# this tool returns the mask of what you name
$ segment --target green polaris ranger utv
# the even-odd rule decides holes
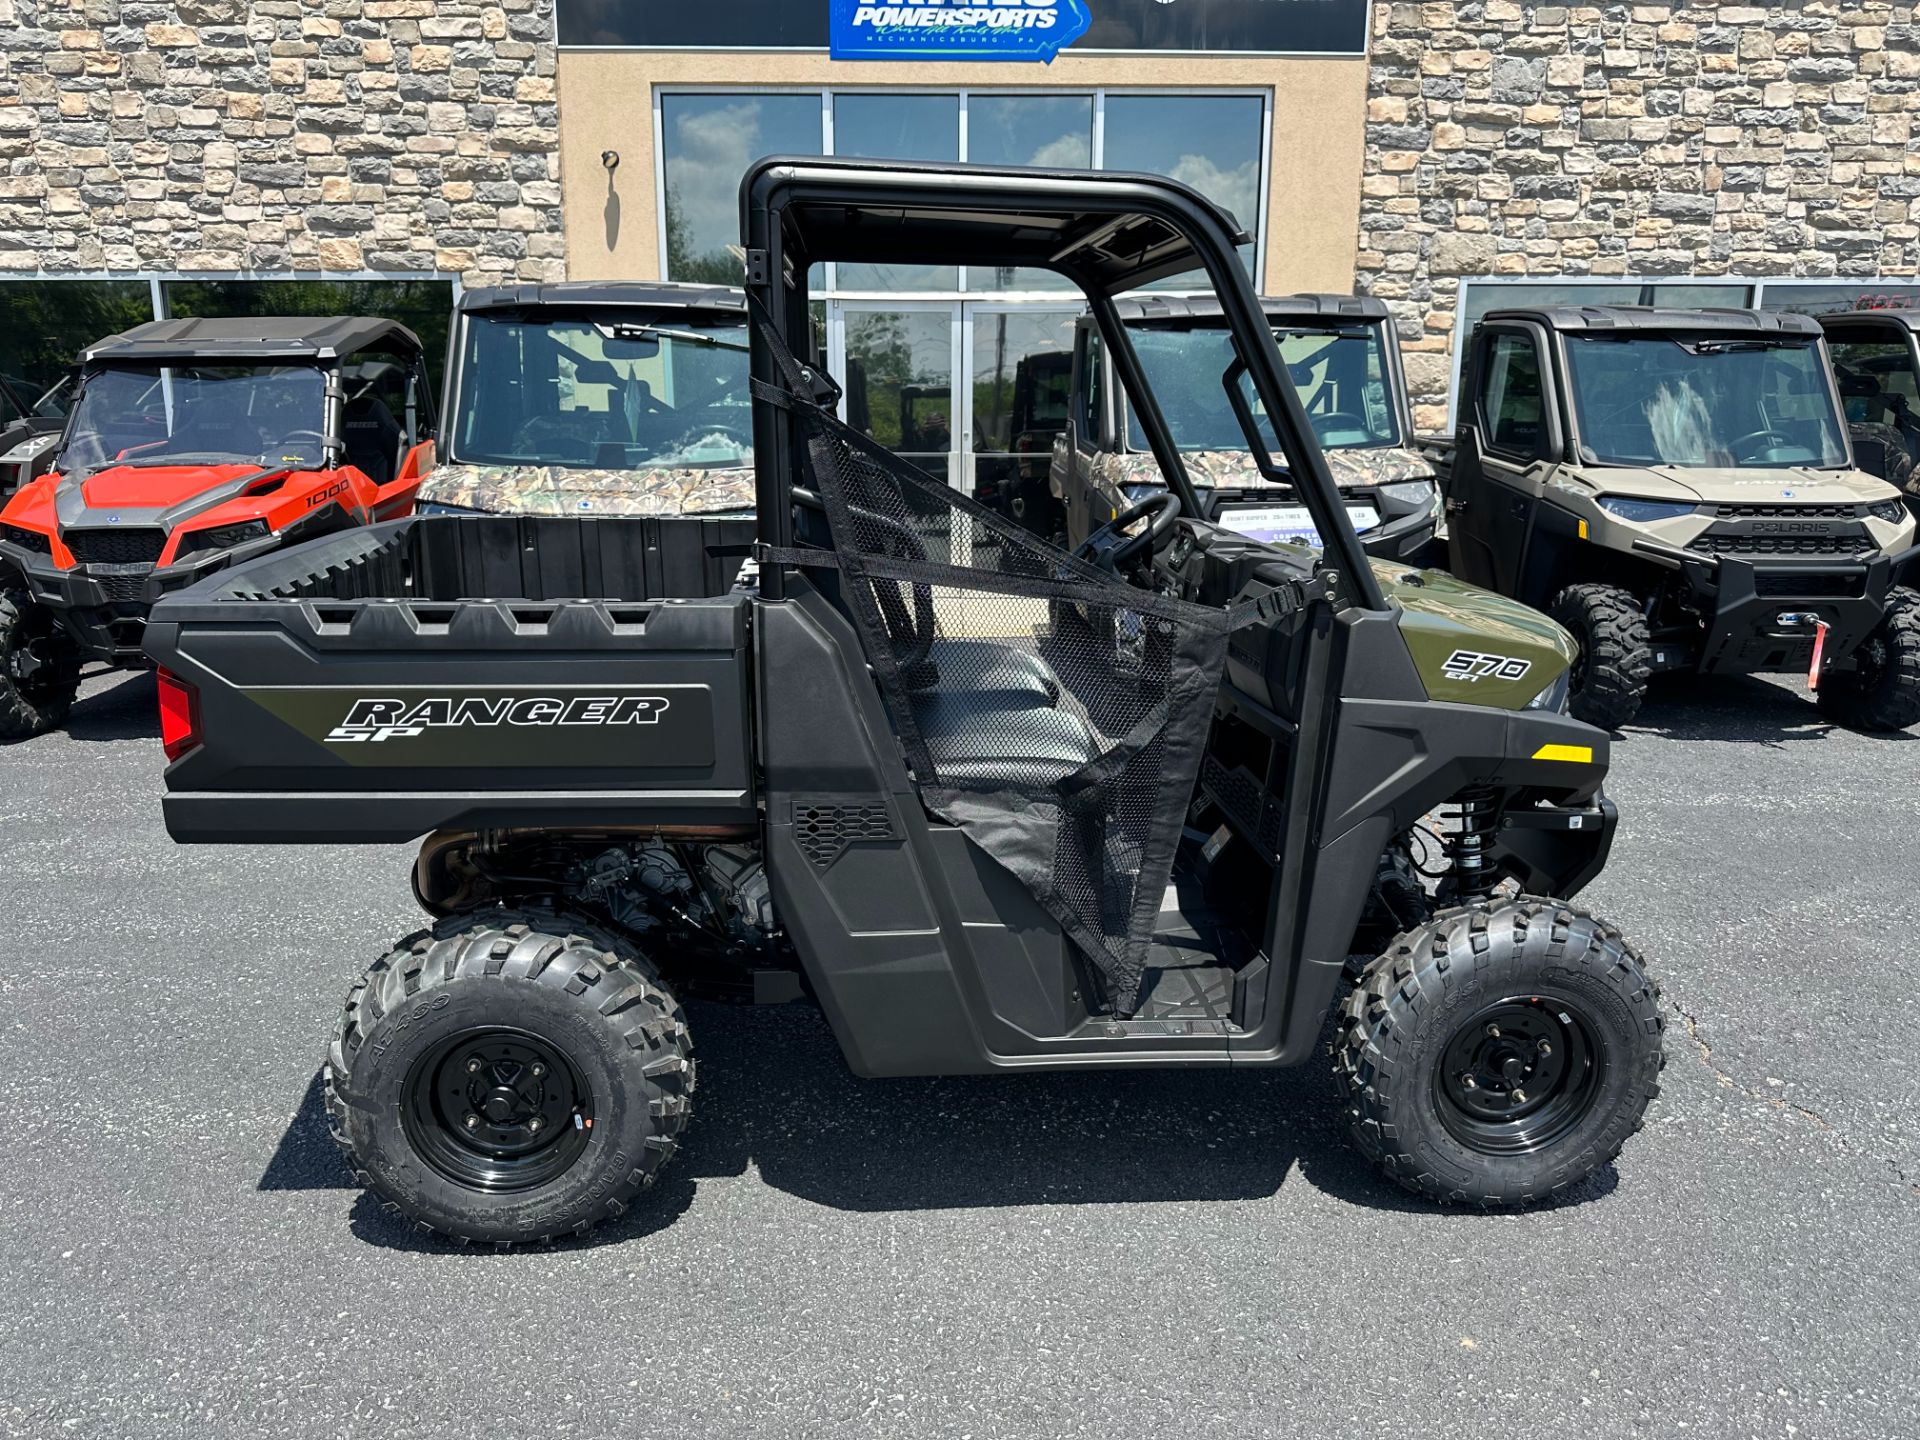
[[[1490,312],[1470,337],[1453,445],[1433,448],[1445,480],[1451,567],[1457,576],[1547,610],[1573,633],[1581,647],[1572,687],[1572,713],[1611,730],[1634,718],[1656,673],[1805,673],[1822,711],[1841,724],[1875,731],[1920,723],[1920,596],[1906,585],[1915,564],[1915,524],[1898,490],[1853,465],[1818,322],[1793,313],[1624,307],[1551,307]]]
[[[696,1102],[692,1038],[675,993],[723,987],[764,1002],[811,999],[861,1076],[1301,1064],[1324,1054],[1328,1017],[1341,1106],[1356,1144],[1394,1181],[1433,1200],[1504,1206],[1560,1196],[1615,1158],[1658,1090],[1663,1022],[1656,988],[1622,933],[1571,900],[1605,863],[1614,828],[1606,735],[1563,714],[1571,641],[1518,603],[1365,556],[1237,255],[1234,220],[1180,183],[1139,175],[775,157],[747,174],[741,202],[752,353],[755,517],[425,516],[343,535],[235,569],[163,601],[147,634],[160,676],[169,831],[181,841],[393,842],[425,835],[412,879],[432,924],[401,941],[353,986],[325,1064],[327,1110],[356,1175],[402,1213],[451,1236],[503,1244],[570,1234],[625,1212],[674,1154]],[[1052,268],[1082,290],[1169,485],[1065,551],[913,466],[836,417],[839,387],[813,352],[807,276],[820,261]],[[1116,308],[1120,293],[1199,266],[1217,289],[1233,349],[1220,377],[1263,474],[1285,470],[1329,539],[1323,552],[1268,544],[1209,522]],[[1414,828],[1439,809],[1449,838],[1427,886],[1407,863]]]

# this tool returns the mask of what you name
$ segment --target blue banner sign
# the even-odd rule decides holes
[[[830,50],[832,58],[855,60],[931,59],[1052,61],[1059,50],[1086,33],[1093,20],[1086,0],[935,0],[931,3],[868,3],[864,0],[830,0]]]

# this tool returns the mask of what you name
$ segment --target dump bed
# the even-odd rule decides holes
[[[755,815],[749,755],[747,646],[749,597],[731,588],[754,537],[752,520],[611,517],[423,516],[340,533],[233,568],[159,602],[147,631],[146,649],[160,667],[171,754],[164,811],[170,834],[185,841],[401,841],[441,828],[751,825]]]

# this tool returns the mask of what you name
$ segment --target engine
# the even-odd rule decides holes
[[[760,949],[777,929],[768,880],[757,849],[742,845],[690,845],[654,840],[611,846],[577,861],[565,878],[565,887],[588,907],[605,912],[618,926],[640,936],[663,927],[675,931],[695,930],[735,948]]]

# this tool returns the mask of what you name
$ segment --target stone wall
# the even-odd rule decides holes
[[[1920,269],[1920,153],[1913,149],[1915,115],[1920,113],[1920,31],[1913,3],[1793,0],[1763,5],[1693,3],[1573,8],[1489,0],[1482,3],[1376,4],[1358,272],[1359,287],[1392,303],[1401,331],[1421,429],[1443,426],[1459,276],[1914,276]]]
[[[562,278],[564,260],[551,0],[0,0],[0,271],[121,272],[198,270],[452,272],[473,283]]]

